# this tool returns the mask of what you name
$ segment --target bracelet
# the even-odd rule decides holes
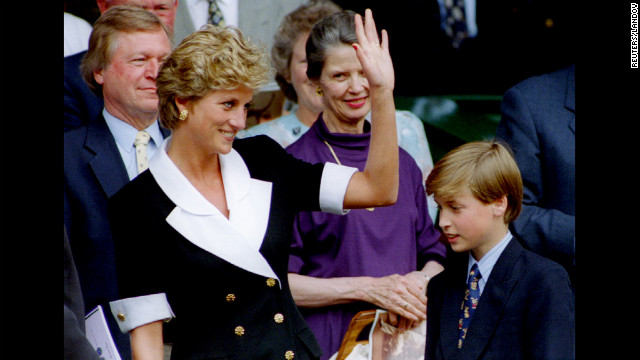
[[[427,281],[427,282],[430,281],[431,278],[432,277],[426,274],[423,274],[425,278]]]

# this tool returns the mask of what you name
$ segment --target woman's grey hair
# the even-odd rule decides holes
[[[307,75],[310,80],[317,81],[320,77],[325,59],[326,52],[330,47],[345,45],[351,46],[352,44],[357,42],[357,36],[355,30],[355,12],[350,10],[345,10],[324,18],[315,24],[312,29],[306,44],[306,55],[308,67],[307,70]]]
[[[276,72],[275,77],[276,81],[287,98],[292,101],[298,103],[297,95],[293,86],[290,82],[291,77],[290,68],[294,45],[298,37],[302,34],[308,33],[316,22],[327,16],[341,11],[341,7],[330,1],[316,1],[308,4],[304,4],[285,16],[274,37],[274,43],[271,53],[272,63]]]

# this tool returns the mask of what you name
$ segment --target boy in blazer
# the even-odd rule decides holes
[[[440,210],[438,224],[454,252],[447,260],[445,270],[430,281],[428,288],[426,359],[574,359],[574,303],[568,275],[562,266],[546,258],[524,249],[509,231],[509,224],[520,214],[523,188],[519,170],[510,150],[500,142],[491,140],[467,143],[451,151],[437,163],[426,181],[426,190],[429,195],[433,194]]]

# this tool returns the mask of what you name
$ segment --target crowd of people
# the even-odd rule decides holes
[[[384,309],[390,326],[402,331],[426,324],[425,351],[426,359],[489,359],[494,358],[575,359],[574,271],[575,257],[575,65],[528,78],[505,92],[495,139],[471,142],[456,148],[434,164],[422,122],[413,112],[396,110],[393,98],[398,75],[392,60],[393,34],[377,26],[370,8],[358,13],[328,1],[303,2],[279,20],[270,54],[242,29],[242,2],[155,0],[96,0],[101,14],[91,26],[86,49],[69,50],[65,33],[64,200],[65,260],[65,359],[98,358],[85,336],[84,314],[99,305],[105,310],[107,325],[122,359],[170,359],[223,358],[262,359],[335,359],[352,318],[361,310]],[[281,117],[246,129],[247,113],[255,92],[275,78],[281,90],[294,107]],[[180,8],[188,6],[192,28],[183,28]]]

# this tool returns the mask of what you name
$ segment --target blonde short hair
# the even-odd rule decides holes
[[[520,215],[523,192],[523,184],[518,166],[508,145],[497,140],[491,140],[470,142],[453,149],[435,164],[426,181],[426,190],[428,195],[433,195],[442,199],[449,199],[467,189],[480,201],[486,204],[492,203],[506,194],[508,202],[508,207],[505,213],[505,223],[510,223]]]
[[[94,77],[94,72],[104,69],[111,63],[113,55],[117,46],[117,37],[119,33],[147,32],[164,31],[170,41],[172,37],[170,30],[166,26],[155,14],[136,6],[118,5],[110,8],[99,17],[94,24],[89,40],[89,44],[87,52],[83,58],[80,66],[80,70],[83,78],[87,83],[90,89],[98,96],[102,96],[102,85],[97,82]]]
[[[176,47],[160,68],[156,81],[159,104],[159,113],[162,126],[169,129],[174,129],[179,121],[179,112],[175,101],[179,99],[195,101],[216,90],[232,90],[243,86],[254,90],[265,84],[269,78],[270,69],[267,56],[263,47],[259,47],[243,36],[239,29],[231,26],[225,27],[206,25],[199,30],[189,35]]]

